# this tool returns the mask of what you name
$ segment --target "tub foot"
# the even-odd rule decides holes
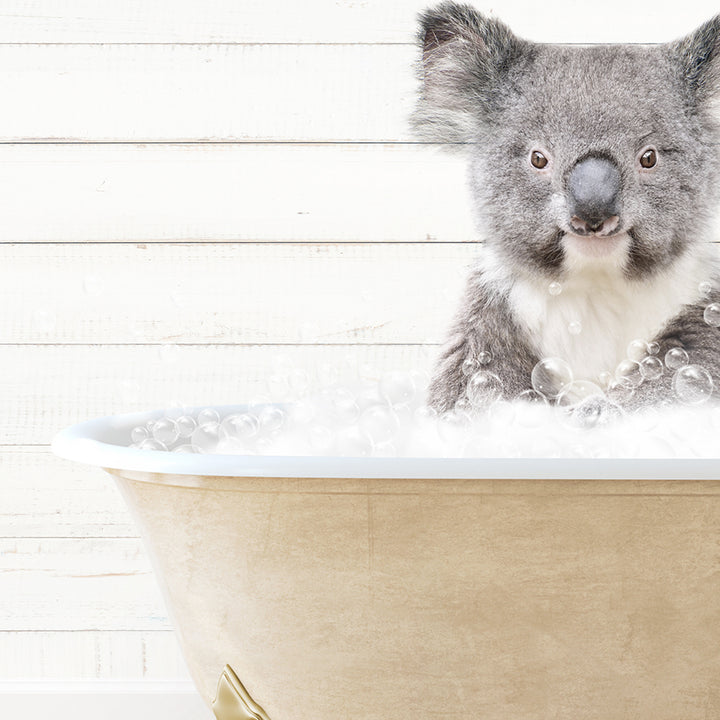
[[[212,710],[218,720],[270,720],[264,711],[251,697],[230,666],[226,665],[218,683],[216,697],[212,704]]]

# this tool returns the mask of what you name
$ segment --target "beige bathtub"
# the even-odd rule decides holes
[[[263,458],[179,455],[132,450],[117,445],[146,414],[104,419],[73,427],[56,438],[54,449],[64,457],[105,467],[115,477],[147,543],[190,670],[202,696],[212,705],[225,665],[232,667],[222,680],[215,712],[222,719],[260,718],[274,720],[586,720],[706,720],[720,717],[720,485],[717,461]]]

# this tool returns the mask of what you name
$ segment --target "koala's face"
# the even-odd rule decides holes
[[[710,70],[717,41],[716,25],[708,24],[690,38],[670,46],[544,46],[519,40],[502,24],[487,20],[467,7],[445,4],[424,17],[423,43],[425,87],[415,124],[432,130],[432,138],[470,144],[471,180],[486,238],[517,266],[552,277],[561,274],[570,264],[587,260],[620,264],[628,277],[637,278],[657,273],[682,254],[689,244],[706,238],[708,223],[717,199],[718,172],[717,133],[710,110],[714,74]]]

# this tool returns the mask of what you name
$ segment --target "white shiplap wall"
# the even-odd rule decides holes
[[[349,362],[385,367],[426,366],[441,336],[475,247],[461,159],[413,142],[406,123],[412,106],[415,16],[426,0],[314,0],[268,3],[263,0],[76,0],[0,1],[0,382],[0,680],[24,678],[178,679],[185,673],[145,555],[118,494],[100,472],[52,458],[46,446],[57,429],[92,416],[172,405],[241,401],[258,392],[280,354],[293,363]],[[502,4],[478,3],[513,24],[519,33],[540,41],[664,41],[690,29],[717,11],[710,2],[675,4],[611,0],[593,7],[508,0]]]

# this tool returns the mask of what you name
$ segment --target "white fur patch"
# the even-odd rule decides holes
[[[502,292],[507,292],[511,308],[520,325],[525,328],[540,357],[560,357],[571,365],[575,378],[600,383],[602,373],[614,373],[619,363],[627,357],[627,347],[632,340],[641,339],[650,342],[667,322],[681,311],[683,305],[695,302],[700,298],[699,284],[710,279],[715,267],[715,249],[704,245],[678,260],[661,274],[645,280],[627,280],[621,271],[629,242],[621,238],[610,253],[586,253],[574,246],[575,240],[570,238],[565,246],[566,256],[565,273],[560,281],[561,293],[554,295],[550,292],[550,280],[528,274],[514,275],[499,261],[492,249],[488,247],[483,264],[483,281]]]

